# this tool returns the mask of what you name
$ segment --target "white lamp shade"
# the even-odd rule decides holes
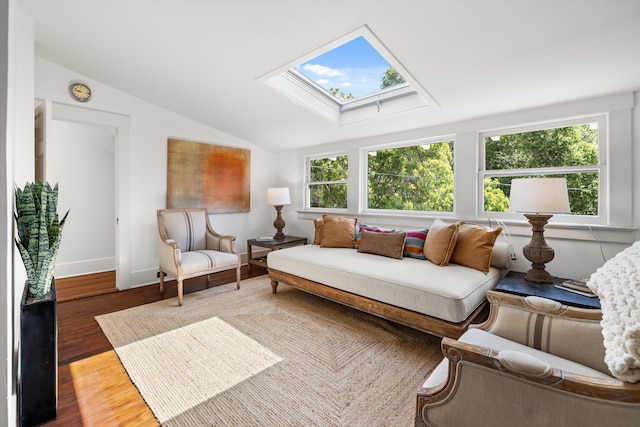
[[[570,213],[570,209],[566,179],[564,178],[525,178],[521,179],[513,179],[511,183],[510,203],[509,210],[514,212],[554,214],[555,213]]]
[[[289,187],[282,187],[280,188],[268,188],[267,193],[267,204],[274,206],[278,206],[287,205],[291,203],[290,198]]]

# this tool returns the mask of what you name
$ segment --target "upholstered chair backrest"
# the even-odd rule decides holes
[[[180,246],[181,252],[186,252],[196,250],[206,250],[207,212],[205,209],[186,209],[184,210],[168,210],[161,213],[164,220],[164,227],[168,238],[177,242]]]
[[[506,303],[500,304],[500,314],[496,317],[489,316],[493,319],[493,324],[488,328],[484,329],[503,338],[582,364],[609,375],[610,373],[604,360],[605,352],[603,343],[600,311],[592,310],[583,315],[583,318],[568,317],[559,302],[536,297],[525,297],[524,302],[525,309]]]

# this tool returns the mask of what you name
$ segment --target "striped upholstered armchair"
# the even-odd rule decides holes
[[[488,290],[487,297],[491,305],[489,317],[485,323],[473,326],[457,340],[443,338],[442,349],[446,357],[427,379],[417,396],[416,426],[426,427],[469,426],[489,427],[536,426],[626,427],[640,424],[640,383],[632,383],[613,377],[606,364],[601,323],[602,311],[570,307],[551,300],[535,297],[522,297]]]
[[[166,209],[157,211],[157,219],[160,238],[159,251],[160,291],[164,292],[164,276],[168,275],[176,278],[178,293],[178,305],[182,306],[183,292],[183,281],[189,278],[207,275],[207,286],[209,282],[209,274],[225,270],[236,269],[237,288],[240,288],[240,257],[234,246],[235,237],[222,235],[214,231],[210,223],[207,210],[203,208],[188,208],[186,209]]]

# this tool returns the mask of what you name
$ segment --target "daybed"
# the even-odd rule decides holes
[[[298,246],[268,253],[267,261],[269,273],[274,294],[281,282],[320,296],[440,337],[459,337],[471,323],[482,321],[487,314],[485,293],[496,285],[508,271],[510,261],[507,243],[495,241],[501,230],[459,223],[451,224],[436,221],[430,229],[406,231],[387,230],[360,224],[357,228],[354,220],[324,216],[320,238],[317,234],[313,245]],[[335,226],[353,234],[341,242],[334,232]],[[465,262],[465,252],[472,255],[468,267],[454,261]],[[456,245],[460,254],[455,256]],[[336,226],[335,221],[343,221]]]

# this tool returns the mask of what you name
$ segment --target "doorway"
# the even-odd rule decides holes
[[[115,271],[116,242],[115,173],[115,133],[113,128],[94,124],[65,121],[53,119],[46,144],[46,180],[52,184],[58,183],[60,189],[58,204],[61,216],[69,209],[69,215],[63,231],[63,240],[57,257],[55,274],[58,278],[83,275],[106,271]]]
[[[59,185],[59,199],[58,208],[61,215],[70,209],[63,233],[62,243],[56,262],[55,274],[57,282],[70,282],[75,284],[74,292],[83,294],[82,287],[90,287],[99,282],[102,288],[87,292],[96,294],[106,292],[105,285],[112,290],[130,288],[129,235],[128,231],[129,217],[128,189],[129,183],[128,166],[128,138],[129,120],[126,116],[44,101],[36,110],[36,177]],[[111,277],[111,284],[87,279],[89,277]]]

